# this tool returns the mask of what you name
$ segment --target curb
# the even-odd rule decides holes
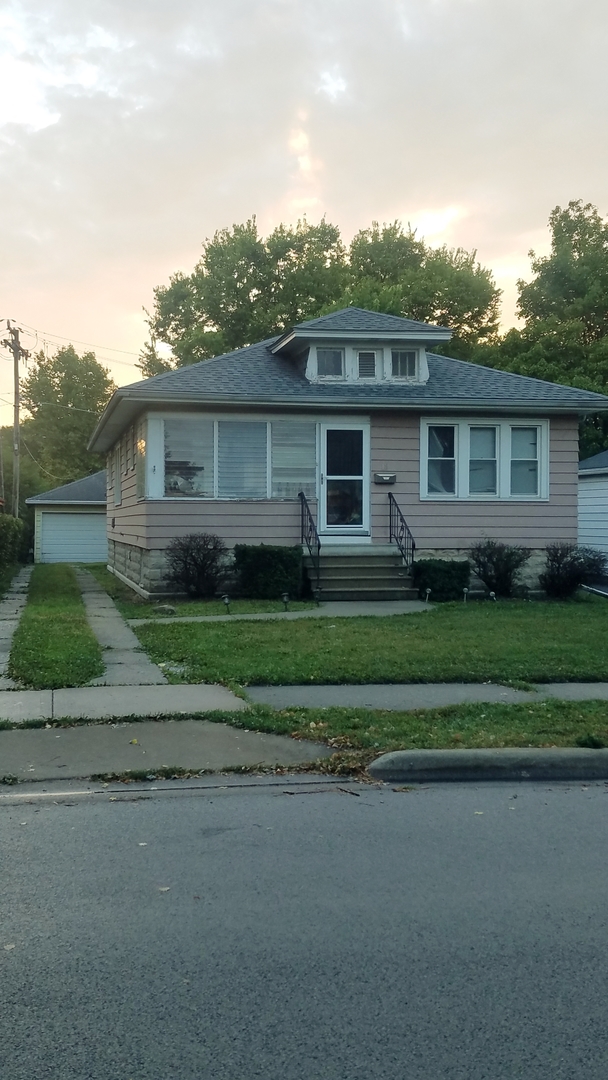
[[[422,750],[398,751],[383,755],[369,765],[368,770],[373,778],[387,782],[454,782],[473,781],[608,780],[608,749],[558,748],[508,748],[504,749],[440,750]]]

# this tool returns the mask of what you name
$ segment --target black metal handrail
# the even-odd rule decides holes
[[[301,507],[301,543],[307,547],[315,572],[315,579],[314,590],[317,595],[320,590],[320,557],[321,543],[314,519],[307,499],[303,491],[299,491],[298,495]]]
[[[415,541],[398,504],[393,494],[389,491],[388,495],[390,515],[390,542],[395,541],[403,558],[406,568],[410,569],[413,565],[415,550]]]

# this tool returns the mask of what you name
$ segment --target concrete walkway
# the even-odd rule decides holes
[[[185,720],[178,721],[108,724],[72,728],[0,731],[0,784],[3,777],[16,777],[22,781],[82,778],[105,773],[120,774],[131,771],[179,768],[195,771],[260,766],[272,767],[277,765],[292,766],[329,756],[333,751],[320,744],[232,728],[226,725],[203,721]]]
[[[432,606],[422,601],[356,601],[340,602],[322,602],[316,607],[307,610],[267,613],[219,615],[211,616],[174,616],[134,619],[127,620],[130,626],[141,626],[153,623],[197,623],[247,621],[291,621],[301,619],[360,617],[382,617],[418,613],[431,610]]]
[[[75,571],[78,584],[82,592],[88,621],[103,651],[103,658],[106,668],[105,674],[92,681],[91,686],[144,686],[166,684],[166,679],[163,673],[146,655],[133,631],[127,626],[111,598],[89,571],[77,567]]]
[[[265,704],[277,709],[296,707],[305,708],[323,708],[327,707],[364,708],[394,711],[406,711],[418,709],[429,709],[469,703],[501,703],[514,704],[538,701],[549,698],[574,701],[595,700],[608,700],[608,683],[560,683],[538,684],[533,691],[521,691],[497,684],[432,683],[428,684],[365,684],[316,686],[312,685],[248,687],[247,694],[252,703]]]
[[[3,599],[0,603],[0,690],[10,690],[18,685],[6,675],[10,654],[12,640],[27,601],[27,593],[29,582],[33,567],[28,566],[21,569],[13,579]]]
[[[0,719],[16,723],[32,720],[84,719],[107,720],[132,717],[143,718],[177,715],[197,715],[212,712],[237,712],[247,708],[247,703],[223,686],[211,684],[190,685],[87,687],[54,690],[10,691],[0,692]]]

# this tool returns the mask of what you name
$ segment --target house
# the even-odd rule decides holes
[[[34,561],[41,562],[99,563],[107,561],[108,553],[106,514],[106,469],[94,474],[32,497],[26,500],[27,504],[35,507]]]
[[[578,527],[578,544],[598,549],[608,553],[608,449],[584,460],[579,463]]]
[[[305,544],[325,597],[403,596],[414,548],[417,556],[463,557],[472,542],[487,537],[534,549],[528,572],[538,572],[547,542],[577,540],[578,423],[580,415],[608,409],[608,397],[503,372],[439,355],[433,350],[451,339],[447,328],[352,307],[298,324],[280,336],[116,390],[91,439],[90,450],[107,453],[109,566],[115,574],[146,596],[163,592],[164,552],[171,539],[197,530],[220,534],[227,543]]]

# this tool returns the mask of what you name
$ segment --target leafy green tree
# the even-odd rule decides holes
[[[175,274],[168,286],[156,288],[154,309],[149,319],[151,338],[141,365],[145,374],[157,373],[164,362],[155,353],[154,340],[169,343],[178,364],[188,364],[275,335],[298,322],[351,304],[375,310],[449,325],[456,332],[452,350],[468,351],[476,342],[491,340],[497,332],[499,294],[489,271],[478,264],[475,252],[430,248],[409,229],[405,231],[398,222],[380,227],[377,223],[357,234],[346,252],[337,228],[324,221],[315,226],[301,221],[294,229],[280,224],[266,239],[260,238],[255,219],[221,231],[204,244],[203,256],[191,275]]]
[[[70,345],[58,350],[55,356],[48,358],[42,352],[36,356],[34,365],[22,385],[22,401],[31,418],[27,429],[26,450],[35,460],[43,474],[49,477],[48,488],[90,474],[104,466],[103,456],[88,453],[87,445],[97,420],[115,387],[105,368],[97,362],[94,353],[88,352],[80,357]]]
[[[550,215],[551,249],[549,256],[541,257],[530,251],[532,280],[518,282],[518,312],[524,321],[522,329],[511,329],[495,344],[475,349],[474,359],[493,367],[602,393],[608,393],[608,226],[595,207],[579,200],[570,202],[566,208],[556,207]],[[583,420],[580,435],[580,456],[586,457],[608,446],[608,419],[600,414]]]

